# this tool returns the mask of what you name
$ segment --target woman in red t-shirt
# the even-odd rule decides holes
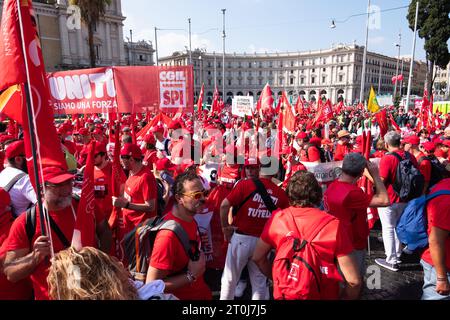
[[[291,178],[287,191],[291,206],[273,215],[267,223],[255,249],[253,260],[267,277],[274,278],[274,299],[299,300],[315,299],[315,300],[357,299],[361,288],[361,280],[356,263],[351,256],[353,249],[352,244],[345,225],[341,224],[339,220],[318,209],[322,198],[322,190],[314,175],[308,172],[300,171]],[[316,270],[314,275],[321,274],[318,276],[320,289],[305,291],[301,294],[295,295],[285,287],[279,287],[278,283],[287,283],[291,277],[310,270],[302,262],[290,264],[290,274],[283,279],[279,268],[272,268],[267,256],[271,249],[275,248],[277,255],[275,261],[281,258],[278,250],[283,243],[296,239],[306,239],[320,224],[324,225],[317,234],[311,239],[308,245],[313,246],[319,257],[320,265],[312,265]],[[339,283],[342,279],[337,272],[337,265],[339,266],[346,282],[346,287],[342,296],[339,296]],[[295,279],[290,283],[294,286],[299,285],[301,281]],[[294,266],[301,269],[294,270]],[[311,289],[315,285],[311,283]]]

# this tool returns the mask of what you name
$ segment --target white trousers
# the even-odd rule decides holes
[[[243,269],[247,264],[250,281],[252,288],[252,300],[269,300],[270,296],[267,284],[267,279],[260,271],[258,267],[251,259],[255,249],[258,238],[256,237],[234,233],[229,244],[226,259],[225,265],[221,280],[221,289],[220,300],[233,300],[236,287]]]
[[[378,208],[379,216],[381,221],[382,227],[382,234],[384,246],[386,257],[386,262],[392,264],[396,264],[400,263],[400,258],[402,251],[402,247],[397,235],[395,228],[407,204],[408,203],[395,203],[390,206],[383,208]]]

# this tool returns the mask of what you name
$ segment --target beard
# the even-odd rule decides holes
[[[64,209],[68,207],[72,204],[72,197],[71,195],[63,198],[58,198],[58,199],[55,204],[59,207],[59,208]]]

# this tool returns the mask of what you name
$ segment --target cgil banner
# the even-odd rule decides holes
[[[84,114],[117,112],[124,113],[140,113],[161,111],[170,113],[179,111],[192,112],[194,99],[193,72],[192,66],[182,66],[178,67],[107,67],[91,69],[64,71],[46,74],[51,95],[51,101],[55,114]]]

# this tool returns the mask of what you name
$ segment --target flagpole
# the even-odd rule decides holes
[[[34,108],[33,96],[32,91],[29,85],[30,83],[30,78],[28,62],[27,58],[27,54],[24,41],[24,34],[22,16],[20,1],[21,0],[17,0],[16,2],[18,14],[20,30],[21,34],[21,42],[26,73],[27,81],[25,85],[26,102],[27,110],[27,118],[29,129],[29,134],[30,138],[31,148],[33,159],[34,175],[36,187],[37,203],[39,209],[41,230],[41,234],[45,236],[45,228],[43,206],[42,199],[40,193],[41,185],[39,179],[38,163],[37,161],[38,157],[37,152],[38,154],[37,144],[35,134],[35,128],[34,123],[31,116],[33,114]]]
[[[364,51],[362,65],[361,85],[360,98],[360,103],[364,103],[365,80],[366,70],[367,49],[368,45],[369,25],[371,0],[368,0],[368,7],[367,12],[368,10],[367,19],[366,34]]]
[[[409,108],[411,87],[412,85],[413,70],[416,44],[417,32],[417,24],[419,9],[419,1],[417,1],[416,3],[416,7],[415,26],[413,40],[413,46],[411,58],[409,74],[408,83],[407,95],[406,106],[405,110],[407,114],[409,110]]]

